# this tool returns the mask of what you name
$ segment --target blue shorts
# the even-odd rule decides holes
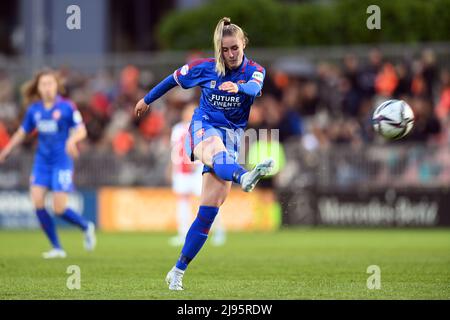
[[[195,160],[193,151],[198,144],[203,141],[212,136],[217,136],[221,139],[229,154],[238,162],[240,143],[241,137],[243,133],[243,130],[236,130],[224,127],[215,127],[206,121],[201,121],[193,118],[189,127],[189,131],[185,140],[185,149],[188,156],[190,157],[191,161]],[[201,174],[208,172],[214,172],[212,168],[205,165]]]
[[[30,184],[36,186],[41,186],[45,187],[50,190],[56,192],[71,192],[74,190],[73,177],[73,167],[66,167],[34,164],[32,172],[30,179]]]

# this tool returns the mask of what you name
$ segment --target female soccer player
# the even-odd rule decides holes
[[[59,94],[63,90],[57,75],[54,71],[46,69],[37,73],[34,78],[24,85],[23,90],[24,102],[29,106],[22,124],[7,145],[0,153],[0,163],[4,162],[13,149],[25,139],[26,135],[37,129],[38,143],[30,181],[31,198],[40,224],[52,246],[51,250],[42,254],[45,259],[66,257],[66,253],[63,249],[59,241],[54,221],[45,208],[45,197],[48,191],[53,191],[53,205],[54,213],[68,222],[77,226],[84,231],[84,245],[86,250],[90,251],[94,249],[96,243],[94,223],[88,221],[67,206],[69,192],[73,190],[73,161],[71,157],[78,158],[77,143],[86,137],[86,130],[79,112],[71,102],[62,98]]]
[[[251,191],[262,177],[269,174],[274,164],[272,159],[265,160],[257,165],[253,170],[248,172],[237,163],[240,138],[247,123],[251,106],[256,96],[260,95],[266,70],[245,56],[244,49],[248,40],[240,26],[231,23],[229,18],[222,18],[217,24],[214,34],[215,59],[203,59],[197,60],[178,69],[155,87],[142,99],[138,102],[135,108],[136,117],[139,117],[149,109],[149,105],[177,84],[184,88],[200,86],[202,90],[199,106],[194,113],[185,143],[187,152],[191,160],[198,159],[204,164],[201,199],[198,214],[188,232],[179,259],[167,275],[166,280],[170,290],[183,290],[182,279],[187,267],[206,241],[209,231],[221,205],[229,194],[232,182],[240,184],[242,189],[247,192]]]

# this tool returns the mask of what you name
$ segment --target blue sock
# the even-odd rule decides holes
[[[36,209],[36,214],[41,226],[48,238],[54,248],[61,249],[61,245],[60,245],[56,229],[54,222],[52,218],[46,210],[47,209],[44,208],[40,209]]]
[[[197,217],[192,224],[186,236],[185,244],[184,245],[180,256],[176,264],[177,269],[186,270],[189,263],[196,255],[199,252],[206,240],[210,229],[219,209],[218,207],[204,206],[200,206]]]
[[[234,158],[230,156],[228,152],[222,151],[213,156],[212,163],[213,161],[213,169],[216,175],[220,178],[227,181],[233,181],[240,184],[240,180],[242,175],[247,172],[244,168],[237,163]]]
[[[88,221],[85,219],[80,215],[76,213],[71,209],[67,208],[64,213],[60,216],[62,218],[68,222],[77,226],[84,231],[86,231],[88,227]]]

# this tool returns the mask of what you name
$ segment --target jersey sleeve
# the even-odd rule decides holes
[[[81,124],[83,124],[83,122],[81,114],[74,104],[70,103],[69,104],[69,127],[71,128],[76,127]]]
[[[209,60],[201,59],[185,65],[178,69],[174,71],[173,76],[175,80],[182,88],[187,89],[197,86],[202,82],[203,69],[205,68],[205,63]]]
[[[257,96],[261,96],[262,94],[262,90],[266,72],[265,73],[265,69],[261,67],[257,68],[255,68],[252,73],[249,81],[247,82],[253,82],[259,85],[260,90]]]
[[[34,118],[34,114],[32,109],[30,106],[27,111],[23,120],[21,126],[23,129],[27,134],[32,132],[36,127],[36,124]]]

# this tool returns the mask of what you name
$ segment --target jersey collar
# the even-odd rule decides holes
[[[243,59],[243,60],[241,64],[238,68],[234,69],[228,69],[227,67],[228,72],[233,73],[239,72],[244,73],[246,69],[248,62],[248,60],[244,54]]]
[[[54,109],[57,104],[63,101],[63,97],[59,94],[57,94],[55,98],[54,104],[53,104],[51,108],[47,109],[45,108],[43,100],[39,100],[39,102],[42,107],[43,108],[47,110],[47,111],[52,110]]]
[[[239,67],[241,73],[244,73],[247,65],[248,64],[248,60],[244,54],[243,59],[243,61],[240,67],[240,69]]]

